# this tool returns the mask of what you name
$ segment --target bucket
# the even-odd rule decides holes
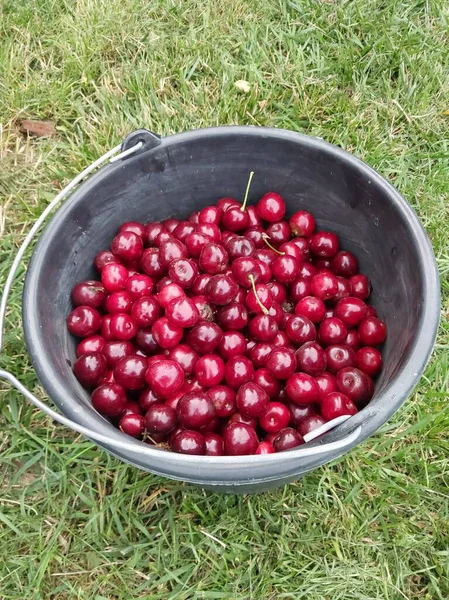
[[[9,288],[25,249],[54,205],[70,195],[40,236],[28,269],[23,294],[23,323],[26,345],[38,377],[60,414],[35,397],[10,373],[0,372],[32,402],[62,423],[86,436],[123,461],[150,472],[219,491],[236,493],[259,492],[296,480],[305,473],[344,454],[378,430],[400,407],[418,382],[432,351],[440,315],[439,279],[432,248],[418,218],[399,192],[366,164],[341,149],[315,138],[277,129],[238,126],[211,128],[177,134],[163,138],[145,130],[134,131],[125,141],[88,168],[62,191],[34,226],[16,258],[1,301],[0,324],[4,317]],[[224,196],[241,197],[251,171],[255,171],[248,203],[253,203],[270,189],[281,194],[287,204],[287,216],[301,209],[313,212],[319,228],[337,232],[343,248],[356,254],[362,272],[369,274],[374,289],[370,300],[389,329],[383,349],[384,368],[376,384],[374,397],[364,409],[315,440],[288,452],[262,455],[220,457],[181,455],[158,448],[126,436],[93,409],[89,396],[72,374],[76,341],[67,331],[66,318],[71,309],[70,291],[76,282],[97,277],[92,267],[94,256],[108,245],[123,221],[160,221],[170,216],[181,219]],[[95,171],[84,183],[78,183]]]

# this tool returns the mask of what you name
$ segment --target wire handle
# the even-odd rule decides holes
[[[57,195],[42,213],[26,236],[19,249],[8,274],[0,304],[0,354],[3,347],[6,311],[9,296],[16,273],[26,250],[32,241],[40,227],[52,211],[82,180],[106,162],[113,163],[138,151],[144,144],[140,141],[133,146],[121,152],[122,145],[118,145],[111,149],[81,172],[65,187]],[[97,442],[111,445],[111,438],[84,426],[55,411],[35,396],[10,372],[0,369],[0,379],[6,380],[36,407],[59,423]],[[342,439],[318,446],[300,448],[296,452],[302,456],[313,456],[344,449],[354,443],[360,437],[362,427],[358,427]],[[136,454],[149,454],[155,451],[147,445],[129,441],[123,440],[114,440],[114,448],[130,451]],[[309,442],[347,420],[351,416],[347,415],[332,420],[304,436],[304,441]],[[183,459],[196,458],[183,455]],[[270,454],[264,458],[270,459]]]

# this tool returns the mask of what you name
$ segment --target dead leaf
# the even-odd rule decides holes
[[[20,130],[28,135],[39,137],[55,137],[57,133],[56,131],[55,124],[51,121],[43,121],[23,120],[20,125]]]
[[[262,100],[258,101],[258,104],[261,110],[263,110],[266,106],[268,102],[267,100]]]
[[[244,80],[237,80],[234,85],[237,89],[245,93],[249,93],[251,88],[249,82]]]
[[[442,112],[442,115],[447,116],[449,116],[449,109],[445,110]]]

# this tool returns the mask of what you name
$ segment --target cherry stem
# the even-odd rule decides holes
[[[255,284],[254,276],[251,274],[248,275],[256,301],[260,307],[263,313],[263,314],[267,315],[269,314],[269,310],[264,306],[258,296]]]
[[[255,172],[251,171],[249,177],[246,189],[243,203],[240,210],[243,212],[245,210],[248,197],[249,191],[254,173]]]
[[[277,250],[270,242],[270,238],[267,233],[263,233],[261,236],[267,246],[273,251],[279,255],[285,255],[285,252]]]

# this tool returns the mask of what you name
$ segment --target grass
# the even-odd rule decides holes
[[[446,600],[449,596],[448,390],[449,148],[448,6],[443,0],[325,0],[152,0],[0,0],[0,209],[0,283],[4,279],[21,239],[62,184],[133,129],[142,126],[163,134],[210,125],[237,123],[282,127],[322,137],[357,154],[395,183],[417,210],[433,242],[441,271],[443,292],[442,322],[436,352],[412,398],[378,434],[343,458],[313,472],[295,484],[259,497],[220,496],[136,471],[46,418],[5,385],[0,384],[1,459],[0,520],[0,599],[9,600],[235,599],[382,600]],[[25,352],[20,325],[20,285],[16,284],[10,306],[7,342],[1,362],[38,394],[42,393]],[[54,120],[59,135],[53,139],[28,139],[19,134],[18,123],[23,118]],[[245,94],[234,86],[237,80],[247,80],[251,90]]]

